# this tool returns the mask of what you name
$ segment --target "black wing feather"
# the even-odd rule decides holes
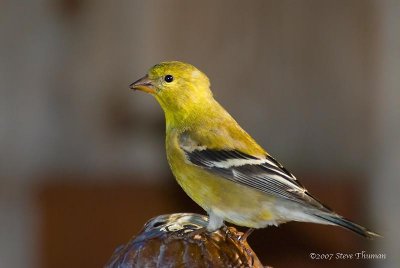
[[[281,198],[321,209],[328,209],[309,194],[306,190],[294,176],[277,161],[269,155],[266,156],[266,162],[259,164],[254,164],[234,165],[227,167],[222,167],[215,164],[234,159],[241,160],[264,160],[236,150],[224,150],[201,149],[190,151],[184,150],[189,161],[195,165],[206,169],[227,179],[275,196]]]

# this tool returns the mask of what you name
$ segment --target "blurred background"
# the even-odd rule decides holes
[[[256,231],[249,241],[263,263],[277,267],[400,267],[399,197],[400,135],[400,2],[395,0],[301,1],[288,0],[278,1],[255,0],[247,1],[170,1],[42,0],[18,1],[2,0],[0,7],[0,267],[102,267],[117,246],[126,242],[137,233],[148,219],[157,215],[176,212],[204,212],[185,195],[174,180],[167,165],[164,147],[164,120],[162,110],[151,96],[129,90],[128,85],[145,74],[149,67],[164,60],[179,60],[191,63],[209,75],[215,96],[251,135],[300,179],[313,194],[341,214],[382,234],[386,238],[369,241],[339,228],[300,223],[291,223]],[[310,259],[309,253],[354,253],[362,251],[387,254],[385,260],[320,261]]]

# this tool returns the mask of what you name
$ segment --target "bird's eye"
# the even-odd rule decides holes
[[[172,82],[174,78],[173,77],[172,75],[166,75],[164,78],[164,80],[168,83]]]

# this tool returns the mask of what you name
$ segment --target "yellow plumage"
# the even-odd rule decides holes
[[[164,111],[166,120],[166,148],[168,161],[172,171],[178,182],[187,194],[209,214],[210,218],[208,227],[210,231],[219,228],[224,220],[238,225],[259,228],[272,224],[277,224],[293,220],[299,221],[338,225],[368,237],[376,235],[363,227],[349,221],[331,211],[310,195],[297,179],[273,158],[245,132],[229,114],[213,99],[209,81],[206,75],[190,64],[173,61],[158,64],[151,68],[146,76],[132,84],[131,88],[141,90],[154,95]]]

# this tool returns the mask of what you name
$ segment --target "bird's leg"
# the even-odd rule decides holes
[[[239,242],[242,246],[243,249],[251,259],[253,263],[254,259],[254,258],[252,250],[248,247],[247,240],[247,239],[251,233],[256,229],[254,228],[249,228],[243,235],[239,237]]]
[[[220,217],[215,214],[211,211],[209,213],[209,218],[207,227],[207,231],[209,232],[213,232],[217,230],[223,226],[223,218]]]
[[[254,228],[250,228],[246,231],[247,232],[243,234],[239,239],[241,242],[245,242],[249,236],[255,229]]]
[[[209,218],[207,227],[200,228],[189,232],[186,232],[184,235],[189,238],[192,238],[205,232],[206,232],[209,234],[210,234],[220,229],[223,225],[223,219],[211,212],[209,214]]]

